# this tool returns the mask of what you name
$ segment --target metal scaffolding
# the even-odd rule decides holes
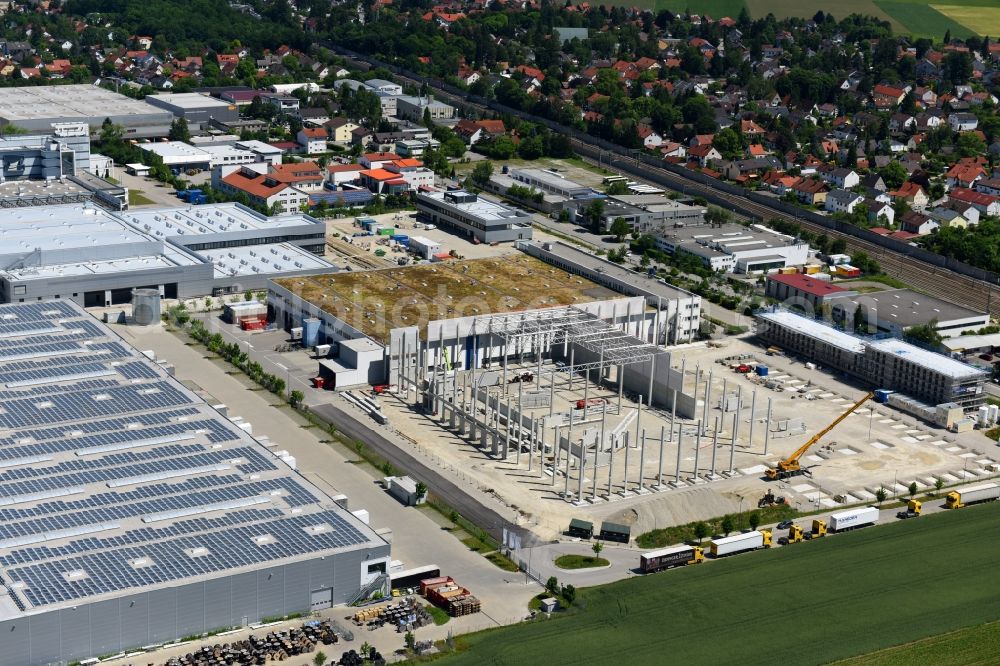
[[[585,372],[594,369],[647,362],[662,349],[656,345],[646,342],[596,315],[572,306],[564,308],[491,316],[483,330],[474,330],[474,334],[489,334],[503,340],[507,348],[517,347],[522,339],[545,339],[549,347],[561,344],[565,347],[574,346],[594,355],[598,360],[573,364],[573,371]]]

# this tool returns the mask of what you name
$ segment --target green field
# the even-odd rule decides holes
[[[912,666],[916,664],[947,664],[951,666],[977,666],[985,664],[996,663],[1000,648],[1000,621],[946,633],[919,641],[836,662],[835,666]]]
[[[735,19],[740,13],[745,4],[744,0],[655,0],[655,7],[656,11],[668,10],[674,12],[686,12],[689,8],[691,12],[718,18],[728,16]],[[624,1],[620,4],[631,4]]]
[[[995,563],[1000,541],[1000,503],[928,516],[770,551],[763,551],[580,591],[577,609],[562,617],[479,633],[458,639],[462,652],[439,659],[443,664],[507,665],[605,664],[619,655],[634,664],[686,663],[709,664],[820,664],[914,641],[945,632],[1000,619],[1000,570]],[[996,663],[996,640],[975,648],[981,663]],[[905,663],[951,663],[916,659]]]
[[[810,18],[820,9],[840,20],[851,14],[871,15],[890,23],[896,34],[907,33],[941,39],[949,29],[953,37],[962,38],[973,35],[1000,34],[1000,8],[995,0],[816,0],[809,1],[795,0],[616,0],[616,4],[644,7],[653,7],[656,11],[693,12],[719,18],[726,16],[736,18],[745,5],[753,18],[761,18],[772,12],[777,18],[796,17]]]

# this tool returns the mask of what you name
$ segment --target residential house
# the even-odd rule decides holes
[[[382,168],[394,161],[401,159],[399,155],[393,152],[375,152],[373,153],[367,153],[361,156],[358,163],[367,169],[373,169]]]
[[[990,195],[996,196],[1000,196],[1000,178],[984,178],[975,182],[972,187],[977,191]]]
[[[909,233],[920,236],[927,235],[940,226],[940,222],[930,216],[914,211],[907,211],[900,217],[900,230]]]
[[[868,221],[875,223],[881,221],[889,225],[894,224],[895,211],[889,203],[866,197],[862,203],[867,209],[867,213]]]
[[[655,149],[661,146],[664,141],[661,135],[648,126],[638,128],[638,136],[643,142],[643,146],[647,149]]]
[[[722,159],[722,155],[710,144],[695,145],[687,150],[688,156],[696,160],[701,167],[707,167],[713,162]]]
[[[986,169],[980,164],[973,162],[963,162],[955,163],[946,174],[947,180],[947,188],[950,189],[957,187],[966,188],[972,188],[975,183],[987,175]]]
[[[969,225],[968,221],[960,212],[944,206],[940,206],[928,211],[927,215],[936,222],[941,227],[967,228]]]
[[[798,176],[791,175],[777,170],[766,173],[762,181],[770,190],[782,196],[792,187],[802,179]]]
[[[829,189],[826,183],[820,179],[809,178],[804,179],[797,183],[791,188],[795,193],[798,200],[804,204],[818,206],[825,203]]]
[[[360,171],[360,184],[375,194],[386,195],[393,195],[404,194],[409,191],[409,185],[405,179],[398,173],[385,168],[374,168]]]
[[[230,194],[245,194],[252,204],[263,206],[270,210],[276,210],[286,212],[298,211],[303,205],[308,205],[308,193],[288,183],[280,181],[270,174],[262,174],[247,166],[243,166],[222,178],[219,184],[219,189]]]
[[[325,128],[315,127],[305,127],[299,131],[296,137],[297,142],[306,154],[314,154],[326,152],[327,148],[327,132]]]
[[[971,204],[967,202],[955,200],[951,199],[944,202],[943,207],[953,210],[965,217],[969,225],[973,225],[978,224],[980,216],[980,211]]]
[[[906,181],[895,191],[888,193],[895,200],[900,200],[904,201],[913,208],[920,209],[924,208],[929,202],[928,196],[922,187],[918,184],[910,181]]]
[[[823,208],[830,213],[842,213],[851,214],[857,206],[863,202],[864,198],[862,195],[843,189],[835,189],[827,193]]]
[[[372,131],[365,127],[358,127],[351,131],[351,136],[350,143],[352,146],[359,145],[366,148],[371,142],[374,136]]]
[[[822,175],[823,180],[838,188],[847,189],[855,187],[860,183],[860,175],[851,168],[837,167]]]
[[[687,156],[687,151],[686,147],[679,143],[667,141],[660,146],[660,151],[664,158],[673,158],[682,159]]]
[[[902,87],[884,84],[879,84],[874,86],[872,95],[875,106],[880,109],[887,109],[896,108],[903,100],[908,90]]]
[[[950,199],[970,204],[982,214],[988,216],[996,216],[1000,215],[1000,197],[986,194],[974,190],[963,188],[955,188],[949,192]]]
[[[331,164],[327,166],[327,180],[337,188],[347,183],[352,183],[360,180],[360,173],[366,169],[359,164]]]
[[[872,173],[865,176],[861,179],[859,184],[867,188],[885,192],[887,189],[883,179],[876,173]]]
[[[339,145],[345,146],[351,144],[354,130],[358,129],[360,126],[348,119],[343,117],[337,117],[329,120],[323,125],[330,140]]]
[[[977,129],[978,125],[978,120],[977,116],[971,113],[963,113],[957,112],[948,115],[948,123],[952,130],[958,132],[973,131]]]

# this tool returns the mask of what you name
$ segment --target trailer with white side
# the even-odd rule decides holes
[[[429,259],[434,255],[442,252],[441,244],[428,238],[421,236],[411,236],[409,240],[409,248],[424,259]]]
[[[951,509],[963,507],[972,504],[996,500],[1000,498],[1000,486],[996,483],[987,483],[956,489],[948,493],[946,500],[946,506]]]
[[[771,533],[766,530],[756,530],[728,537],[714,539],[710,541],[710,552],[713,558],[764,548],[771,547]]]
[[[829,524],[829,530],[832,532],[840,532],[848,530],[876,524],[879,518],[879,510],[875,507],[864,507],[831,514]]]

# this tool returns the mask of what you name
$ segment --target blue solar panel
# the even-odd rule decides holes
[[[184,389],[151,362],[69,303],[0,305],[0,582],[15,605],[23,610],[238,568],[368,543],[365,528],[235,426]],[[267,544],[253,539],[268,534]]]

